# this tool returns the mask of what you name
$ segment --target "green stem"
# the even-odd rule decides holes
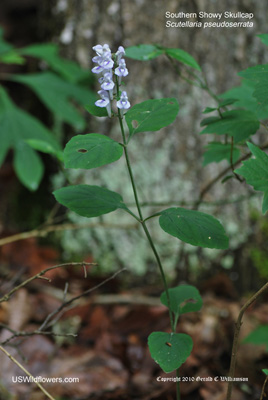
[[[128,144],[125,133],[123,123],[123,117],[121,114],[120,110],[118,110],[118,117],[120,125],[123,141],[123,145],[126,162],[129,175],[135,200],[135,203],[138,211],[139,219],[133,213],[128,211],[136,219],[138,219],[143,228],[158,265],[166,294],[167,298],[168,307],[171,326],[172,332],[175,333],[176,329],[175,323],[171,309],[171,305],[167,282],[162,264],[159,255],[153,242],[152,238],[148,229],[146,225],[146,220],[156,215],[149,217],[144,220],[141,208],[134,177],[133,174],[127,148]],[[177,400],[180,400],[180,386],[179,382],[176,382],[177,392]],[[116,76],[116,82],[117,96],[119,96],[119,86],[118,81]],[[177,374],[179,374],[179,370],[177,370]]]

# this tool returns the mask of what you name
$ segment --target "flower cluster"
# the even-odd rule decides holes
[[[97,45],[92,48],[98,54],[91,60],[97,64],[92,70],[92,72],[100,75],[98,80],[101,85],[101,90],[97,92],[101,98],[95,102],[95,105],[99,107],[106,107],[109,117],[111,117],[111,102],[113,99],[116,92],[116,86],[114,80],[114,74],[118,77],[117,79],[118,85],[122,85],[121,84],[122,77],[128,76],[128,70],[126,67],[126,63],[124,57],[125,51],[123,47],[119,45],[118,51],[114,55],[112,54],[108,44],[102,45]],[[127,110],[130,106],[127,95],[126,91],[122,91],[120,98],[117,102],[117,107],[122,110]]]

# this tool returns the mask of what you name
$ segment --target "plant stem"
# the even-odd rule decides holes
[[[232,391],[233,385],[233,380],[235,372],[236,359],[238,347],[238,342],[240,330],[242,323],[242,319],[245,312],[250,305],[263,293],[268,289],[268,281],[264,286],[249,299],[240,310],[235,326],[235,330],[232,349],[231,363],[230,365],[229,376],[231,379],[228,383],[227,395],[226,400],[231,400]]]

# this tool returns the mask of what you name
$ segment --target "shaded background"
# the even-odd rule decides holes
[[[148,43],[183,49],[191,54],[200,65],[212,91],[218,95],[239,84],[238,72],[250,66],[267,62],[268,53],[256,34],[264,33],[267,28],[268,3],[243,0],[217,2],[213,0],[160,1],[128,0],[122,1],[87,0],[73,1],[2,0],[0,7],[0,24],[4,27],[6,40],[19,47],[29,44],[52,41],[60,44],[62,55],[79,62],[84,68],[91,68],[92,47],[98,43],[108,43],[114,52],[119,45],[127,46]],[[221,205],[201,204],[200,210],[210,213],[220,219],[230,237],[230,249],[223,252],[195,248],[181,244],[159,231],[157,221],[149,224],[156,241],[171,283],[189,282],[193,284],[198,283],[204,294],[208,292],[225,299],[223,303],[208,299],[202,322],[194,317],[185,320],[196,341],[201,331],[201,343],[207,342],[191,360],[189,374],[199,367],[198,359],[211,364],[216,371],[220,363],[227,370],[232,332],[232,318],[240,307],[229,303],[258,289],[267,273],[268,257],[266,246],[268,233],[267,217],[261,215],[261,197],[252,194],[245,184],[231,180],[223,185],[219,181],[205,196],[207,202],[223,201]],[[199,135],[203,108],[215,104],[208,94],[180,79],[168,60],[162,57],[146,62],[127,60],[129,75],[126,80],[126,89],[132,105],[149,98],[176,97],[180,105],[180,112],[175,123],[160,132],[137,135],[131,144],[131,156],[141,198],[145,202],[155,201],[191,205],[197,199],[203,187],[226,166],[225,162],[202,168],[202,157],[208,138]],[[122,279],[126,291],[133,287],[142,288],[148,295],[161,293],[158,275],[152,255],[138,229],[118,230],[100,228],[90,230],[66,231],[36,242],[44,246],[52,246],[55,252],[50,253],[50,262],[57,259],[72,260],[88,258],[98,262],[99,270],[106,273],[127,266],[129,270],[128,276]],[[97,342],[101,351],[110,351],[109,346],[114,345],[113,357],[124,354],[123,364],[132,372],[137,370],[135,363],[143,368],[149,365],[150,373],[154,370],[147,353],[142,367],[139,354],[151,329],[148,325],[142,333],[142,337],[138,336],[140,314],[142,321],[151,320],[156,329],[163,329],[168,323],[160,310],[147,314],[142,310],[131,309],[133,323],[126,310],[119,308],[113,310],[92,309],[89,314],[91,328],[86,326],[87,312],[78,311],[84,328],[80,344],[88,347]],[[64,178],[49,156],[43,156],[46,167],[46,174],[39,190],[35,193],[30,193],[18,183],[11,166],[11,153],[0,171],[1,209],[1,237],[20,231],[32,229],[42,223],[55,203],[50,192],[62,183]],[[165,12],[223,12],[227,10],[254,13],[254,28],[219,28],[215,29],[185,28],[165,28]],[[70,172],[71,181],[101,184],[121,193],[127,202],[133,202],[123,159],[117,163],[89,172]],[[51,122],[50,114],[30,92],[24,92],[13,83],[8,88],[17,104],[34,114],[49,126]],[[101,120],[87,115],[88,127],[84,132],[100,132],[116,138],[120,135],[117,127],[112,120]],[[16,250],[18,256],[14,262],[14,249],[2,251],[2,260],[28,266],[19,254],[34,254],[36,243],[23,242]],[[110,378],[114,383],[120,374],[122,379],[117,385],[124,387],[129,377],[123,368],[115,362]],[[118,223],[129,224],[129,218],[116,213],[102,217],[102,224]],[[255,372],[264,356],[253,350],[255,365],[251,364],[252,378],[261,381]],[[32,62],[26,67],[10,67],[12,71],[33,72],[40,69],[38,62]],[[64,127],[64,143],[76,133],[69,125]],[[220,399],[220,395],[209,397],[203,386],[202,396],[193,391],[195,398]],[[35,347],[48,346],[46,351],[52,355],[55,350],[46,339]],[[255,393],[238,395],[237,399],[258,398],[259,393],[257,388]],[[135,389],[144,383],[140,372],[132,383]],[[241,374],[249,375],[242,367],[250,361],[242,357],[239,364]],[[256,139],[256,144],[265,142],[265,133],[261,132]],[[256,315],[246,329],[247,334],[256,323]],[[70,218],[74,223],[86,221],[71,214]],[[145,213],[159,211],[158,207],[148,206]],[[234,199],[233,205],[225,205],[225,199]],[[119,338],[114,326],[118,323],[121,330]],[[94,366],[89,355],[83,362]],[[259,311],[259,320],[264,321],[264,311]],[[72,350],[68,353],[57,358],[72,357]],[[42,254],[38,253],[36,264],[41,263]],[[239,196],[245,196],[245,201],[235,202]],[[106,326],[113,326],[107,334]],[[106,290],[117,291],[116,286]],[[225,311],[228,315],[226,320],[223,315]],[[226,348],[222,345],[226,337]],[[101,382],[100,377],[94,379]]]

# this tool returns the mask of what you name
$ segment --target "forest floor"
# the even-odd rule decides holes
[[[93,272],[94,267],[90,267],[85,278],[83,268],[58,268],[47,274],[52,282],[37,279],[14,293],[10,300],[0,304],[0,342],[4,343],[15,333],[36,331],[49,314],[53,323],[50,329],[54,336],[44,335],[18,336],[4,345],[5,349],[35,377],[50,378],[78,378],[80,382],[64,383],[57,380],[53,383],[46,382],[42,384],[56,400],[86,400],[133,399],[146,400],[175,399],[176,386],[174,381],[164,379],[176,377],[175,373],[165,374],[152,359],[148,350],[147,339],[152,331],[170,331],[167,308],[160,304],[157,288],[121,289],[124,272],[87,296],[82,297],[61,311],[59,320],[54,319],[53,312],[59,308],[63,302],[104,281],[107,277],[97,277]],[[194,346],[191,354],[180,370],[182,400],[226,400],[227,382],[222,381],[228,374],[235,321],[241,307],[247,299],[236,296],[232,283],[226,275],[220,274],[205,283],[201,289],[204,304],[200,312],[185,314],[180,319],[179,332],[187,333],[193,338]],[[266,347],[243,343],[243,339],[258,325],[268,323],[268,304],[260,301],[254,303],[245,313],[241,329],[235,376],[244,380],[234,383],[232,400],[260,400],[264,376],[261,370],[267,367]],[[50,266],[55,265],[58,255],[53,249],[40,247],[33,238],[2,247],[0,259],[2,283],[0,287],[2,296],[27,278]],[[17,378],[26,374],[2,352],[0,352],[0,400],[44,400],[45,396],[35,384],[19,383]],[[63,299],[66,281],[69,285]],[[78,336],[56,336],[70,333]]]

